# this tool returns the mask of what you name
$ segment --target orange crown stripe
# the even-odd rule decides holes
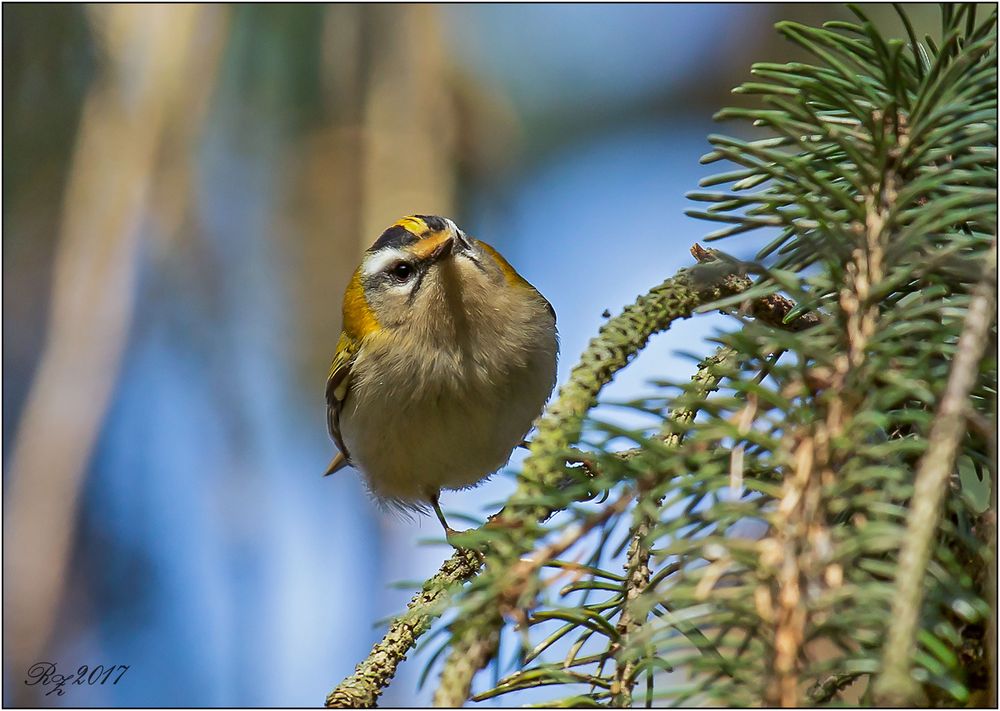
[[[415,216],[407,216],[394,223],[394,226],[402,227],[413,234],[420,237],[430,229],[424,220]]]

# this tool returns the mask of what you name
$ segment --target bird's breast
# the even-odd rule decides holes
[[[554,326],[530,321],[501,329],[474,329],[454,339],[442,339],[439,332],[418,329],[400,333],[359,356],[352,372],[352,385],[341,419],[342,434],[356,466],[362,471],[374,495],[405,502],[426,500],[426,491],[444,488],[461,488],[474,485],[504,465],[541,410],[554,384],[557,347]]]

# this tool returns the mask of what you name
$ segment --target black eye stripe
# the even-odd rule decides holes
[[[416,280],[411,289],[407,299],[407,306],[412,306],[415,300],[416,295],[420,288],[423,280],[428,270],[419,270],[417,274]]]

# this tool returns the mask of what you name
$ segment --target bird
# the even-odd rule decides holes
[[[347,286],[343,301],[343,326],[326,382],[327,428],[339,451],[328,465],[327,476],[349,465],[358,470],[376,501],[392,509],[423,512],[432,507],[448,538],[453,533],[439,505],[440,490],[474,487],[504,466],[539,416],[555,384],[559,346],[555,311],[547,299],[514,269],[494,247],[465,233],[450,218],[411,214],[386,229],[367,250]]]

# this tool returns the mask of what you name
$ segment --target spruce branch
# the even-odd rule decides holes
[[[834,357],[826,386],[832,405],[817,404],[822,417],[802,428],[789,428],[785,438],[786,456],[789,465],[769,542],[781,551],[781,564],[775,578],[779,592],[774,609],[774,667],[766,697],[770,704],[792,707],[800,704],[802,653],[812,615],[808,608],[807,589],[818,578],[823,565],[822,541],[829,538],[825,521],[823,486],[841,466],[846,453],[831,445],[831,441],[849,429],[856,415],[857,404],[853,392],[857,385],[850,377],[870,359],[869,344],[879,324],[879,303],[871,297],[885,279],[885,249],[890,233],[890,219],[898,190],[898,175],[889,168],[878,185],[867,186],[864,192],[865,220],[855,231],[856,242],[837,297],[844,321],[845,351]]]
[[[438,707],[458,707],[469,697],[472,676],[490,661],[495,650],[502,619],[498,617],[492,617],[485,639],[476,637],[475,627],[466,629],[462,658],[450,659],[442,674],[440,683],[434,698],[434,705]],[[511,572],[510,589],[525,587],[540,568],[560,555],[575,544],[585,535],[598,526],[624,511],[634,498],[636,492],[628,490],[613,503],[594,513],[577,526],[564,532],[557,540],[534,552],[529,559],[521,559]]]
[[[709,241],[775,226],[781,232],[757,254],[758,263],[734,265],[763,279],[748,289],[700,307],[756,318],[722,337],[740,363],[726,394],[704,403],[698,423],[672,430],[685,437],[681,447],[664,447],[661,439],[592,420],[608,437],[600,449],[623,437],[639,443],[626,467],[598,467],[606,453],[572,450],[597,391],[568,403],[577,413],[552,412],[547,424],[558,430],[526,462],[525,499],[511,500],[509,526],[497,534],[483,574],[458,597],[459,621],[454,627],[441,702],[462,703],[501,626],[564,622],[535,646],[525,626],[521,666],[478,700],[533,686],[587,684],[591,690],[558,703],[631,705],[636,678],[646,673],[651,701],[653,673],[660,666],[682,669],[690,682],[660,692],[681,704],[827,703],[859,676],[876,677],[893,617],[894,583],[902,573],[896,551],[916,513],[913,474],[930,450],[939,390],[952,372],[974,285],[982,275],[981,259],[995,231],[995,82],[996,12],[977,25],[972,5],[947,10],[940,39],[919,43],[904,17],[909,42],[884,38],[860,9],[857,23],[835,22],[818,29],[782,22],[778,30],[819,59],[821,64],[756,64],[741,92],[762,95],[763,108],[726,110],[719,117],[748,119],[775,135],[750,142],[715,135],[705,163],[725,158],[738,168],[702,181],[703,186],[732,183],[728,192],[691,195],[712,205],[695,216],[725,224]],[[981,574],[969,569],[988,558],[989,516],[979,517],[982,484],[966,483],[964,474],[942,490],[917,581],[927,602],[919,604],[909,639],[922,645],[906,662],[940,699],[968,702],[984,689],[982,621],[990,617]],[[580,487],[565,478],[565,465],[575,455],[602,489],[636,486],[638,499],[625,543],[625,576],[600,569],[611,524],[593,544],[579,542],[587,563],[558,595],[587,590],[578,603],[556,603],[539,575],[515,577],[520,556],[590,515],[577,506],[545,529],[524,513],[533,506],[566,507],[567,491]],[[982,416],[995,400],[995,371],[985,366],[966,395],[963,417],[982,432],[959,443],[981,476],[992,438]],[[526,665],[572,631],[579,630],[564,661]],[[766,533],[742,537],[736,523],[765,523]],[[661,407],[647,400],[635,403],[636,412],[659,415]],[[746,366],[771,355],[765,371],[755,379]],[[596,636],[609,644],[602,654],[583,651]],[[706,273],[735,266],[723,256]],[[877,684],[868,682],[865,701],[870,702]]]
[[[995,237],[986,258],[983,278],[974,289],[945,390],[928,438],[926,453],[920,461],[915,480],[913,498],[896,578],[896,591],[892,599],[892,620],[884,650],[881,675],[876,684],[876,697],[881,705],[911,705],[919,702],[920,688],[909,672],[923,600],[923,588],[933,539],[937,531],[941,506],[966,427],[966,413],[968,398],[976,380],[996,314],[997,247]]]
[[[648,539],[656,521],[655,513],[662,504],[662,496],[649,503],[643,495],[637,507],[637,520],[630,532],[631,539],[626,557],[624,586],[625,600],[616,628],[621,640],[615,654],[616,668],[612,691],[611,707],[630,708],[640,659],[630,656],[630,639],[640,630],[648,618],[649,610],[643,607],[642,598],[650,585],[651,575],[650,566],[651,550]],[[723,345],[716,353],[702,361],[692,381],[697,384],[700,397],[706,397],[719,388],[719,372],[735,360],[735,351]],[[694,408],[678,408],[670,411],[661,434],[662,442],[669,447],[676,447],[683,436],[674,430],[675,423],[690,424],[697,414]]]

